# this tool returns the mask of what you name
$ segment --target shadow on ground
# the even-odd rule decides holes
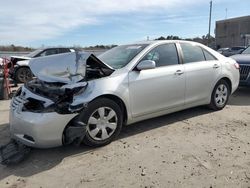
[[[69,146],[65,147],[60,147],[52,149],[33,149],[30,155],[26,160],[19,164],[14,166],[0,166],[0,180],[1,180],[8,176],[13,175],[23,177],[28,177],[42,172],[50,169],[56,166],[61,163],[64,158],[71,156],[77,155],[81,155],[83,158],[85,153],[86,154],[96,150],[101,149],[102,148],[92,148],[85,146],[75,147],[77,146]],[[167,126],[172,123],[185,120],[195,116],[205,114],[213,112],[204,107],[197,107],[199,108],[194,108],[175,113],[144,121],[131,125],[124,127],[120,135],[117,140],[128,137],[160,127]],[[6,142],[6,137],[8,137],[9,139],[8,124],[0,125],[0,127],[3,127],[4,131],[0,130],[0,139],[4,138],[4,142]]]
[[[240,106],[249,106],[250,104],[250,87],[241,87],[239,88],[238,88],[236,92],[231,96],[229,101],[228,103],[229,105]]]

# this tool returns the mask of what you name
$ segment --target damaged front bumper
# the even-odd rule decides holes
[[[26,145],[31,147],[42,148],[47,148],[61,146],[63,143],[63,133],[66,126],[70,121],[72,119],[77,115],[75,114],[66,114],[62,115],[55,112],[44,113],[21,112],[16,109],[11,108],[10,113],[10,130],[12,138],[21,142]]]
[[[67,144],[73,141],[73,138],[64,138],[64,133],[68,133],[65,129],[69,123],[79,114],[74,112],[70,113],[66,113],[62,110],[62,114],[57,112],[56,108],[60,108],[53,101],[45,97],[35,94],[31,91],[25,86],[22,86],[19,92],[18,91],[16,96],[12,98],[10,109],[9,117],[10,125],[10,130],[12,138],[19,141],[24,144],[31,147],[42,148],[47,148],[59,146],[64,145],[63,141]],[[71,123],[73,127],[79,127],[80,124],[74,121],[75,124]],[[82,135],[84,135],[85,126],[82,127]],[[28,109],[32,107],[33,111]],[[45,109],[41,112],[41,108]],[[72,128],[68,130],[72,132]],[[54,108],[50,108],[51,105]]]

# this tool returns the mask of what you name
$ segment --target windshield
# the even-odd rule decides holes
[[[38,49],[32,52],[25,56],[33,58],[34,57],[39,53],[43,50],[42,49]]]
[[[245,49],[242,53],[243,54],[250,54],[250,45],[249,47]]]
[[[111,66],[112,68],[117,69],[121,68],[128,64],[133,58],[145,48],[148,44],[136,44],[132,45],[124,45],[113,48],[98,56],[99,59],[105,63]]]

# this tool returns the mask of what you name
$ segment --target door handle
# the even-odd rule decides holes
[[[220,66],[218,64],[214,64],[213,67],[215,69],[219,68]]]
[[[182,75],[184,72],[181,70],[177,70],[175,73],[175,75]]]

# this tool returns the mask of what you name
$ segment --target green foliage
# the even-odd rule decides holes
[[[177,36],[169,35],[171,36],[167,36],[166,38],[162,36],[154,40],[181,40],[181,38]]]
[[[12,45],[4,46],[0,46],[0,51],[11,51],[20,52],[33,51],[34,49],[34,48],[19,46],[15,46],[13,43]]]
[[[91,50],[106,49],[110,49],[117,46],[118,45],[113,45],[115,44],[111,45],[98,45],[94,46],[84,47],[83,49],[87,50]]]

